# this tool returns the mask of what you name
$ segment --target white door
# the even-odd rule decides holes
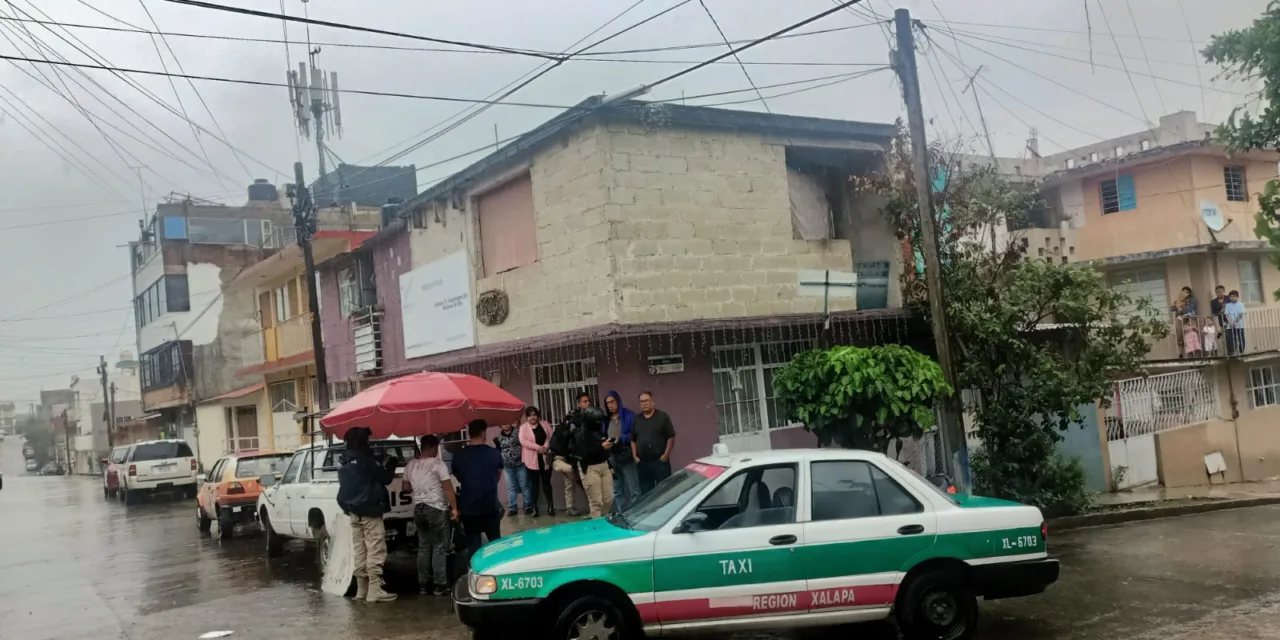
[[[657,614],[664,627],[693,625],[732,628],[757,617],[804,613],[808,606],[803,564],[797,561],[804,541],[803,525],[797,521],[796,497],[800,473],[798,464],[752,466],[727,478],[691,512],[705,518],[697,530],[675,533],[676,527],[665,527],[656,535],[653,573]]]
[[[1143,298],[1149,299],[1151,305],[1150,314],[1161,316],[1166,313],[1169,307],[1165,271],[1163,266],[1112,272],[1108,277],[1110,289],[1127,294],[1134,301]]]
[[[280,486],[274,495],[275,517],[272,523],[278,533],[296,537],[301,535],[294,525],[292,504],[296,500],[300,500],[298,477],[306,452],[301,452],[292,457],[282,477]]]

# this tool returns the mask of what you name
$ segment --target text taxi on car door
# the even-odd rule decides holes
[[[454,587],[458,616],[478,638],[507,638],[518,630],[547,629],[554,640],[624,640],[645,635],[826,626],[894,617],[907,639],[962,640],[974,634],[978,616],[977,597],[996,599],[1038,594],[1058,578],[1058,562],[1047,557],[1044,521],[1039,509],[1006,501],[947,494],[902,465],[878,453],[848,450],[792,450],[728,455],[718,444],[715,453],[679,471],[621,515],[523,532],[482,547],[472,559],[470,573]]]

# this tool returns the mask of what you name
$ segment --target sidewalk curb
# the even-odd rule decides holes
[[[1234,509],[1280,504],[1280,496],[1266,496],[1264,497],[1219,500],[1205,499],[1204,504],[1186,504],[1174,506],[1141,508],[1058,518],[1047,520],[1046,524],[1050,531],[1065,531],[1089,527],[1120,524]]]

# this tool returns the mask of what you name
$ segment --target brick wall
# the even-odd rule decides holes
[[[754,134],[667,129],[652,131],[610,124],[602,143],[608,165],[602,175],[610,199],[603,212],[610,227],[609,248],[617,271],[618,311],[621,321],[631,323],[820,312],[822,298],[796,296],[798,269],[852,270],[852,259],[848,240],[808,241],[793,239],[787,180],[785,145]],[[832,310],[854,309],[853,299],[832,300]]]

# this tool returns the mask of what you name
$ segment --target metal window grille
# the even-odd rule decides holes
[[[1280,404],[1280,386],[1277,382],[1276,370],[1272,365],[1250,368],[1247,391],[1252,409]]]
[[[1106,419],[1108,441],[1151,434],[1213,419],[1218,415],[1218,398],[1215,382],[1210,371],[1205,369],[1193,369],[1185,371],[1122,380],[1115,383],[1113,403]]]
[[[1226,166],[1224,169],[1224,179],[1227,201],[1248,202],[1248,197],[1247,184],[1245,174],[1245,168],[1241,166]]]
[[[1102,209],[1102,214],[1108,214],[1120,212],[1119,193],[1116,179],[1111,180],[1105,180],[1100,183],[1100,190]]]
[[[534,394],[543,419],[554,424],[559,423],[568,412],[574,408],[575,397],[584,392],[589,394],[594,401],[598,401],[599,391],[594,358],[589,359],[534,366]]]
[[[269,396],[273,412],[296,412],[298,408],[296,394],[295,383],[294,379],[271,384],[269,388]]]
[[[713,384],[720,435],[736,435],[756,432],[766,428],[775,429],[794,425],[776,399],[773,383],[776,370],[785,365],[797,354],[810,348],[808,341],[787,341],[734,346],[718,347],[713,350]]]

